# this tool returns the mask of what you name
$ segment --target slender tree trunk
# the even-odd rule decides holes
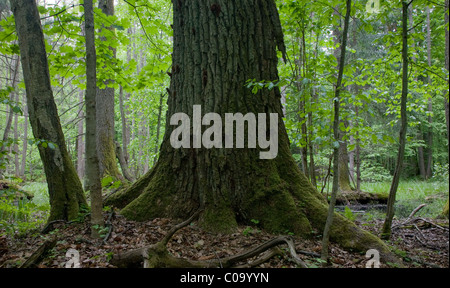
[[[18,125],[19,117],[18,119],[19,114],[18,113],[14,113],[14,139],[15,141],[13,149],[14,149],[14,168],[15,166],[14,173],[15,171],[15,176],[19,176],[20,172],[19,159],[19,147],[18,142],[19,136]],[[19,101],[19,95],[20,94],[16,93],[15,98],[16,103],[20,102]]]
[[[428,126],[427,141],[427,157],[426,178],[429,179],[432,177],[433,159],[433,134],[432,121],[433,123],[432,116],[432,99],[431,95],[428,99],[428,122],[429,128]],[[426,9],[427,17],[427,51],[428,65],[430,68],[432,64],[431,61],[431,35],[430,12],[430,8],[428,5]],[[428,74],[428,84],[431,88],[431,78]]]
[[[419,170],[420,175],[421,179],[426,179],[427,175],[426,174],[425,163],[424,150],[422,146],[419,146],[417,149],[417,154]],[[423,137],[421,129],[419,129],[417,137],[419,141],[423,142]]]
[[[314,153],[314,146],[311,140],[312,140],[312,136],[313,114],[314,113],[310,112],[308,114],[308,124],[309,128],[308,139],[309,149],[308,147],[309,153],[309,160],[310,158],[309,165],[309,170],[310,180],[312,185],[317,188],[316,171],[315,172],[316,166],[315,168]],[[313,101],[314,97],[312,97],[311,102]]]
[[[102,192],[98,156],[96,144],[96,131],[97,127],[96,122],[96,94],[97,90],[96,83],[96,56],[95,39],[94,20],[93,5],[92,0],[85,0],[84,4],[85,12],[86,55],[86,74],[87,78],[85,99],[86,107],[86,168],[87,184],[86,190],[90,191],[91,199],[91,235],[94,237],[99,237],[99,229],[104,225],[104,221],[102,213]]]
[[[97,148],[99,161],[100,177],[103,177],[109,175],[121,180],[124,180],[118,168],[116,159],[114,137],[115,131],[114,127],[115,121],[114,117],[115,89],[111,87],[107,87],[103,89],[97,88],[96,105],[97,113],[96,117],[97,129]],[[98,4],[99,9],[101,9],[104,14],[109,16],[114,15],[114,0],[100,0]],[[109,49],[113,60],[116,56],[116,50],[110,47]],[[113,80],[106,80],[104,84],[110,85]],[[102,29],[115,30],[111,27],[103,27]],[[104,37],[102,40],[105,41]]]
[[[349,177],[351,182],[355,183],[355,150],[351,150],[353,151],[348,152],[348,156],[349,162],[348,167],[349,173]],[[355,137],[352,135],[350,135],[349,140],[349,144],[350,146],[354,146],[355,144]],[[355,130],[354,129],[353,121],[347,121],[349,122],[349,126],[351,130]]]
[[[339,61],[339,66],[337,82],[335,90],[335,96],[333,100],[334,104],[334,119],[333,126],[334,138],[339,144],[340,134],[340,130],[339,126],[340,122],[340,117],[339,113],[340,109],[340,95],[342,88],[342,82],[345,63],[346,52],[348,33],[352,2],[348,0],[346,2],[346,11],[344,27],[342,38],[342,42]],[[334,209],[339,188],[339,174],[341,173],[339,165],[340,160],[339,155],[340,145],[338,144],[334,145],[333,162],[333,184],[331,198],[329,206],[327,220],[325,224],[323,235],[321,257],[322,260],[328,262],[330,230],[334,219]]]
[[[128,160],[128,148],[127,150],[129,140],[129,136],[127,120],[127,116],[124,103],[123,87],[121,85],[119,96],[119,101],[121,117],[122,127],[122,144],[123,150],[118,142],[115,143],[116,147],[116,156],[119,160],[123,175],[127,180],[132,182],[136,180],[131,175],[129,171]]]
[[[84,130],[85,116],[84,109],[80,109],[78,114],[78,118],[80,119],[77,125],[78,132],[77,139],[77,173],[80,179],[83,179],[85,176],[85,153],[86,153],[85,149]],[[83,96],[83,92],[81,89],[79,92],[79,101],[82,102],[84,101]]]
[[[28,115],[28,106],[26,102],[26,95],[24,95],[24,102],[23,100],[24,106],[23,112],[24,114],[24,119],[23,128],[24,132],[22,149],[22,153],[21,166],[19,175],[24,179],[22,180],[26,180],[25,175],[26,163],[28,144],[28,120],[29,122]]]
[[[123,139],[122,144],[124,157],[128,165],[130,158],[129,151],[128,147],[129,147],[131,137],[131,133],[130,133],[132,129],[130,126],[129,115],[129,110],[128,106],[124,104],[124,101],[129,101],[131,96],[129,92],[125,94],[125,99],[122,99],[122,104],[121,111],[121,116],[125,117],[123,118],[122,119],[122,129]],[[131,49],[129,45],[127,48],[127,58],[128,64],[131,60]],[[133,34],[133,29],[129,27],[128,32],[131,38]],[[123,115],[122,116],[122,111],[123,111]]]
[[[361,141],[359,131],[359,126],[356,132],[355,156],[356,174],[356,191],[357,193],[361,192],[361,167],[360,148],[360,143]],[[359,107],[357,104],[355,108],[356,117],[358,120],[359,114]]]
[[[128,161],[127,157],[126,157],[128,149],[128,136],[127,115],[125,110],[124,99],[123,87],[121,86],[120,85],[119,98],[119,107],[121,116],[122,132],[122,143],[124,158],[126,164]]]
[[[402,39],[403,43],[402,54],[402,59],[403,65],[402,69],[403,73],[402,78],[401,111],[401,128],[399,137],[400,141],[396,167],[394,173],[392,182],[389,193],[388,203],[385,221],[383,225],[381,237],[386,240],[390,239],[391,233],[392,220],[395,212],[394,210],[394,206],[402,168],[406,144],[407,120],[407,115],[406,110],[407,106],[408,84],[408,33],[408,2],[402,2]]]
[[[302,134],[302,138],[304,141],[302,148],[302,153],[304,169],[305,176],[312,181],[312,177],[310,173],[310,168],[311,162],[308,166],[308,151],[310,140],[308,130],[308,124],[307,126],[308,117],[307,119],[309,113],[306,108],[306,103],[307,103],[306,99],[307,93],[303,93],[303,97],[301,97],[301,108],[300,113],[306,116],[301,118],[302,123],[301,128]],[[298,59],[301,59],[300,67],[302,78],[303,80],[306,76],[307,71],[306,42],[306,37],[305,28],[303,24],[302,28],[301,47],[301,52]]]
[[[424,180],[427,179],[427,174],[425,162],[425,157],[424,148],[423,146],[419,146],[418,148],[417,146],[417,159],[420,177]],[[414,27],[413,6],[411,2],[409,9],[408,18],[410,26]],[[423,140],[424,142],[423,127],[419,127],[419,130],[417,134],[417,138],[422,144]],[[417,59],[414,53],[411,58],[411,59],[415,64],[417,61]],[[416,45],[416,43],[414,39],[413,40],[411,44],[412,49],[415,49]],[[413,27],[410,33],[414,34],[415,33],[415,29]],[[416,83],[418,81],[417,76],[414,80],[415,80]]]
[[[345,132],[341,131],[340,133],[339,146],[339,189],[341,193],[351,192],[352,190],[350,183],[349,159],[349,158],[347,146],[347,140],[343,140]],[[341,123],[345,123],[342,120]]]
[[[58,219],[71,220],[77,217],[81,206],[87,205],[83,190],[75,169],[66,148],[65,142],[50,82],[50,78],[43,33],[40,22],[40,16],[35,1],[31,0],[10,0],[11,6],[14,14],[19,43],[22,66],[25,83],[29,115],[34,137],[52,143],[54,147],[39,144],[38,148],[43,163],[48,185],[51,208],[49,221]]]
[[[445,114],[447,130],[447,138],[450,138],[450,123],[449,114],[450,110],[449,105],[449,91],[447,90],[445,91],[444,92],[444,102]],[[450,71],[449,64],[450,60],[449,59],[449,55],[450,51],[449,46],[449,29],[445,29],[445,63],[447,71]],[[445,11],[444,13],[445,27],[449,27],[449,0],[445,0]],[[447,81],[450,86],[450,82],[448,79]],[[450,158],[449,156],[449,160],[450,162]]]
[[[3,152],[7,151],[7,146],[6,148],[5,143],[7,143],[11,129],[11,127],[13,120],[14,114],[15,114],[12,107],[11,106],[8,113],[7,113],[5,129],[3,135],[2,142],[2,146],[0,147],[0,151]],[[20,59],[18,55],[14,60],[14,64],[12,64],[9,70],[10,71],[11,87],[15,88],[18,81],[18,73],[20,61]],[[0,179],[2,179],[6,169],[0,169]],[[13,92],[11,95],[11,99],[13,99],[17,92]],[[3,156],[0,156],[0,163],[4,161],[4,160]]]
[[[121,166],[123,175],[128,181],[133,182],[135,181],[135,178],[133,177],[129,171],[127,162],[126,162],[124,154],[121,148],[119,143],[117,141],[115,142],[116,148],[116,156],[119,161],[120,165]]]

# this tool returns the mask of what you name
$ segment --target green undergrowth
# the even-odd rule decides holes
[[[3,187],[0,191],[0,234],[14,235],[17,236],[23,235],[32,231],[37,231],[45,222],[47,220],[50,209],[48,198],[48,191],[46,183],[31,183],[20,187],[17,185],[11,185],[7,188]]]
[[[396,196],[395,211],[396,217],[401,218],[408,217],[413,210],[423,203],[427,205],[416,214],[417,217],[436,218],[442,213],[442,210],[448,199],[449,195],[449,182],[448,179],[444,181],[432,181],[408,180],[400,181]],[[391,183],[389,182],[366,183],[361,184],[361,190],[373,193],[389,193]],[[377,211],[373,211],[373,216],[380,216],[384,217],[384,214]]]

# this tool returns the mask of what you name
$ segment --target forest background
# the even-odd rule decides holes
[[[340,174],[342,178],[339,183],[341,191],[359,191],[387,193],[396,164],[400,125],[401,67],[401,10],[395,1],[355,1],[350,22],[341,101],[341,140],[333,137],[333,115],[334,87],[343,19],[341,1],[292,1],[277,1],[287,50],[287,61],[279,64],[280,81],[276,83],[248,80],[247,87],[257,93],[258,89],[280,87],[283,97],[285,123],[291,144],[291,151],[301,169],[318,190],[328,196],[332,179],[331,159],[334,147],[339,146]],[[172,6],[170,1],[129,0],[115,2],[111,11],[94,10],[97,32],[97,88],[108,96],[98,108],[106,118],[97,120],[97,131],[111,131],[112,138],[98,139],[99,147],[106,147],[100,158],[102,185],[106,188],[115,188],[138,179],[149,171],[156,162],[164,132],[171,67],[172,39]],[[408,121],[406,149],[398,195],[398,215],[406,216],[421,203],[429,204],[420,212],[427,217],[438,217],[448,200],[449,155],[448,150],[449,120],[448,89],[448,2],[414,0],[410,6],[409,23],[409,89],[407,109]],[[0,203],[0,228],[9,233],[23,233],[45,224],[49,211],[47,184],[37,145],[52,148],[54,144],[43,139],[34,139],[29,125],[24,85],[14,22],[8,1],[0,0],[0,98],[1,104],[0,131],[1,135],[0,172],[7,185],[16,184],[35,197],[12,209],[15,199],[9,198]],[[84,92],[86,88],[85,39],[83,24],[83,9],[79,1],[38,1],[42,25],[45,37],[52,84],[67,147],[80,179],[86,179]],[[22,213],[9,213],[18,208]]]

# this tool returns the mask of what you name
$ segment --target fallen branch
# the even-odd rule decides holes
[[[46,240],[19,268],[32,268],[38,265],[40,261],[44,258],[45,254],[55,246],[57,241],[56,238],[52,238],[48,240]]]
[[[392,230],[396,228],[398,228],[407,225],[412,222],[414,222],[414,220],[416,220],[411,218],[420,210],[424,207],[426,206],[426,204],[422,204],[420,205],[412,211],[405,221],[400,224],[399,224],[392,226]]]
[[[103,240],[103,243],[106,244],[113,230],[113,226],[111,221],[115,214],[114,210],[112,210],[112,211],[109,215],[105,223],[105,224],[108,228],[108,231]]]
[[[273,257],[275,256],[279,256],[283,255],[283,251],[279,248],[277,247],[275,247],[266,252],[259,258],[252,262],[241,265],[235,266],[235,268],[250,268],[258,266],[264,263],[269,260]]]
[[[174,257],[168,251],[166,247],[172,236],[179,230],[188,225],[202,212],[198,211],[187,220],[177,225],[170,229],[163,239],[155,244],[125,252],[114,256],[109,263],[120,268],[140,267],[149,268],[215,268],[219,267],[223,268],[244,267],[258,265],[265,262],[272,257],[280,254],[280,250],[273,250],[277,246],[286,244],[292,260],[298,265],[303,268],[307,267],[305,263],[299,258],[295,249],[295,245],[290,237],[282,236],[277,237],[249,250],[233,256],[202,261]],[[251,263],[242,265],[236,265],[247,259],[255,257],[270,249],[272,250]]]
[[[420,210],[424,207],[426,206],[426,204],[422,204],[420,205],[414,209],[406,219],[405,221],[399,224],[395,225],[392,226],[392,230],[396,228],[397,228],[408,225],[409,224],[412,222],[415,222],[417,218],[413,218],[414,215]]]
[[[82,221],[78,219],[70,221],[62,220],[54,220],[47,223],[41,231],[40,233],[43,234],[47,234],[52,231],[54,230],[54,224],[61,223],[68,225]],[[86,214],[82,215],[84,222],[84,218],[87,218],[85,217],[90,216],[90,212]]]

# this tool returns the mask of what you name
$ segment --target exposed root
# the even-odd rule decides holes
[[[287,244],[289,253],[293,261],[300,267],[307,268],[306,264],[298,256],[293,242],[290,237],[280,236],[251,249],[237,255],[232,256],[220,259],[220,258],[203,261],[197,261],[174,257],[168,251],[166,246],[172,237],[177,231],[190,224],[193,220],[197,218],[202,211],[199,210],[187,220],[173,227],[165,236],[162,240],[155,244],[133,250],[120,254],[114,256],[110,263],[120,268],[138,267],[151,268],[216,268],[218,267],[223,268],[252,267],[265,262],[276,255],[281,255],[282,251],[276,246]],[[240,265],[237,264],[247,259],[260,255],[262,252],[263,255],[251,263]]]

